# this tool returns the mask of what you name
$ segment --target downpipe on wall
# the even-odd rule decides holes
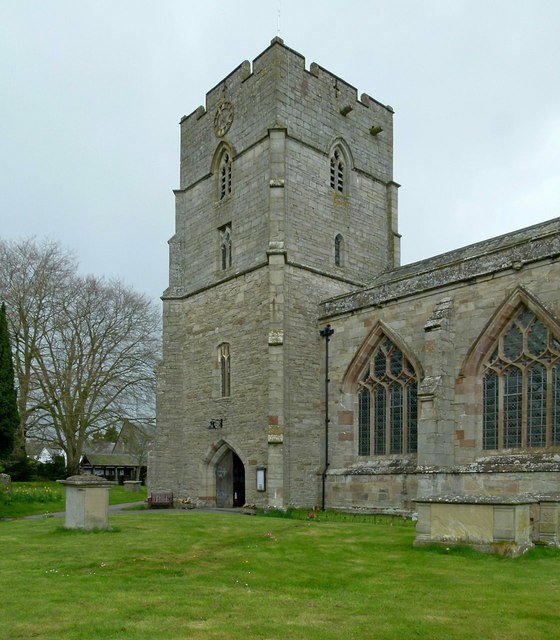
[[[320,330],[320,336],[325,339],[325,401],[324,442],[325,449],[324,452],[324,464],[322,476],[322,491],[321,510],[325,511],[326,478],[329,465],[329,384],[329,347],[330,337],[335,333],[330,324],[328,324],[324,329]]]

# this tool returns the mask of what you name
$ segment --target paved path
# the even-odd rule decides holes
[[[133,502],[113,505],[109,505],[108,511],[109,515],[114,515],[140,513],[144,514],[147,513],[191,513],[195,511],[200,511],[220,513],[228,513],[236,515],[241,514],[241,508],[198,508],[193,510],[189,509],[146,509],[130,510],[133,507],[145,505],[144,501]],[[64,517],[66,512],[57,512],[53,513],[33,515],[24,517],[24,519],[41,519],[47,517]]]

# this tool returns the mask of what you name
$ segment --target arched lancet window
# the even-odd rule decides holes
[[[484,363],[483,392],[483,449],[506,449],[537,448],[560,446],[560,342],[526,305],[522,305],[517,311],[513,319],[499,337],[493,351]]]
[[[333,150],[330,156],[330,186],[335,192],[343,194],[347,192],[347,178],[346,171],[347,165],[345,157],[340,146],[336,146]]]
[[[227,343],[221,343],[218,348],[218,359],[220,375],[220,393],[221,397],[230,397],[230,345]]]
[[[385,337],[381,341],[373,353],[367,368],[359,380],[358,405],[358,454],[363,456],[413,453],[417,452],[417,378],[414,369],[402,352],[392,341]]]
[[[218,169],[219,191],[219,199],[221,200],[231,193],[232,187],[232,168],[231,157],[229,151],[224,150],[221,156]]]
[[[335,265],[340,267],[344,265],[344,237],[340,234],[336,234],[334,242],[334,251]]]
[[[219,229],[220,235],[220,251],[221,269],[226,270],[232,266],[232,248],[231,225],[229,224]]]

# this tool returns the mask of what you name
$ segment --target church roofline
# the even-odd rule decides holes
[[[560,218],[556,218],[477,242],[415,262],[404,265],[393,270],[379,275],[366,286],[371,287],[387,282],[408,277],[422,272],[429,271],[454,263],[475,259],[529,241],[537,240],[547,236],[556,234],[560,232]]]
[[[560,217],[473,244],[391,270],[379,275],[375,280],[359,291],[326,300],[321,303],[322,314],[324,318],[346,313],[370,306],[378,306],[394,300],[480,277],[508,269],[520,270],[524,265],[540,260],[554,258],[560,255]]]

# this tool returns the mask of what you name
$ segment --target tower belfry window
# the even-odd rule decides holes
[[[219,196],[220,200],[224,198],[231,193],[232,187],[232,168],[230,155],[228,151],[224,151],[220,160],[219,167]]]
[[[219,229],[220,235],[220,255],[221,269],[226,270],[232,266],[232,248],[231,227],[231,223]]]
[[[344,193],[346,188],[346,164],[344,156],[340,148],[336,147],[330,157],[330,186],[335,192]]]

